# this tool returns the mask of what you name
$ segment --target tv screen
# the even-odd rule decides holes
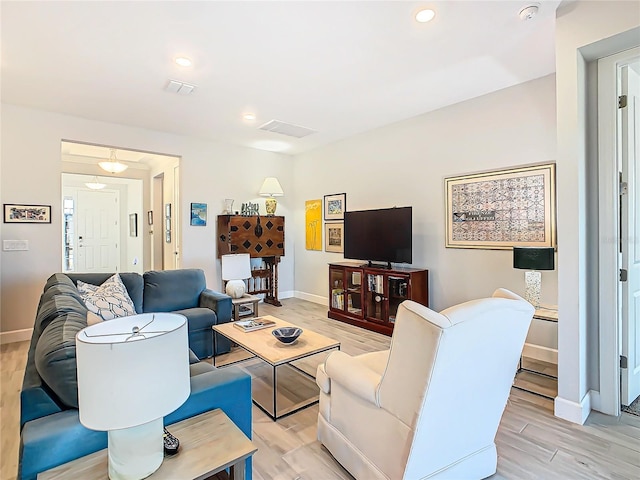
[[[412,263],[412,207],[356,211],[346,211],[344,218],[344,257],[348,259],[394,263]]]

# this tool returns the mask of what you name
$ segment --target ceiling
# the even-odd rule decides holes
[[[561,1],[540,1],[538,16],[522,21],[517,12],[534,1],[390,1],[246,1],[94,2],[1,2],[1,101],[102,121],[203,138],[289,154],[298,154],[341,139],[555,72],[555,11]],[[257,128],[273,119],[312,129],[317,132],[300,139]],[[189,96],[164,91],[170,79],[197,86]],[[413,15],[424,5],[434,9],[437,15],[430,23],[418,24]],[[172,60],[183,55],[194,61],[192,67],[180,67]],[[243,113],[255,113],[255,121],[243,120]]]

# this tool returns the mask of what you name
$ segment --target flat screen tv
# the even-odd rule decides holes
[[[348,259],[361,260],[372,262],[385,262],[390,269],[392,263],[412,263],[412,207],[401,207],[373,210],[351,211],[345,212],[344,221],[344,257]]]

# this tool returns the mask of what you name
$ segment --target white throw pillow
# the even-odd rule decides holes
[[[97,286],[78,281],[78,289],[82,296],[88,309],[105,320],[109,320],[120,317],[135,315],[136,313],[134,305],[118,273],[116,273],[101,285]]]

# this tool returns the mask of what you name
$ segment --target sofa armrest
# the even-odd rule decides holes
[[[232,301],[231,297],[223,293],[213,291],[209,289],[204,289],[200,295],[199,300],[199,307],[208,308],[216,312],[217,320],[217,324],[227,323],[231,321],[232,313]]]
[[[348,391],[368,402],[380,407],[378,395],[379,388],[382,377],[357,359],[341,351],[330,353],[325,362],[325,371],[331,382],[335,382]]]

